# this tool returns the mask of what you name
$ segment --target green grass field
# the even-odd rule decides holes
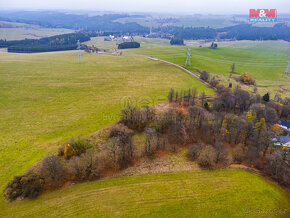
[[[101,55],[83,53],[83,63],[77,63],[77,50],[67,52],[60,52],[33,54],[15,54],[0,52],[0,187],[1,193],[9,180],[15,176],[23,173],[31,166],[46,155],[56,150],[59,143],[63,143],[72,137],[84,136],[110,125],[118,120],[120,112],[124,106],[124,102],[130,98],[132,102],[140,106],[147,104],[153,105],[165,100],[171,87],[179,89],[183,88],[196,87],[200,92],[204,91],[208,94],[214,94],[211,90],[194,78],[177,68],[159,63],[155,63],[143,57],[122,56],[118,57],[105,54]]]
[[[4,216],[9,215],[20,217],[41,217],[45,216],[54,217],[83,217],[87,216],[92,217],[247,217],[286,217],[289,212],[289,199],[287,195],[281,188],[266,181],[261,177],[242,170],[231,170],[226,170],[185,172],[175,173],[153,174],[137,176],[122,177],[74,185],[64,189],[44,194],[35,200],[25,200],[21,202],[17,202],[9,203],[8,207],[2,211]]]
[[[262,95],[269,91],[273,95],[277,92],[285,97],[290,95],[289,94],[281,92],[279,85],[289,89],[290,85],[290,75],[284,75],[289,59],[290,51],[290,43],[282,41],[266,41],[262,42],[248,41],[226,42],[218,43],[220,45],[218,49],[214,50],[208,48],[209,43],[206,43],[194,41],[186,41],[186,44],[191,47],[191,67],[187,67],[193,71],[196,69],[209,71],[213,75],[221,75],[222,80],[227,80],[231,69],[231,66],[234,62],[236,66],[236,72],[241,74],[245,72],[249,72],[257,82],[258,89]],[[141,48],[137,49],[127,50],[126,53],[131,54],[141,54],[154,57],[172,62],[184,66],[187,52],[187,47],[183,46],[171,46],[168,40],[156,39],[136,38],[136,41],[141,42]],[[202,45],[204,47],[198,47],[198,45]]]
[[[12,40],[22,40],[27,38],[28,39],[38,39],[44,37],[49,37],[51,36],[65,34],[74,32],[74,30],[65,29],[57,28],[45,28],[35,25],[26,24],[22,23],[16,23],[12,22],[0,21],[0,39],[5,39],[9,41]],[[9,26],[9,28],[1,27],[1,25]]]
[[[13,54],[0,50],[0,191],[2,192],[7,182],[15,176],[23,173],[39,160],[57,149],[58,145],[72,137],[85,136],[110,125],[118,120],[120,111],[128,100],[140,106],[147,104],[152,105],[164,101],[170,88],[181,89],[196,87],[200,93],[213,94],[213,91],[180,69],[136,55],[141,54],[159,58],[184,65],[186,47],[170,47],[168,40],[135,38],[142,43],[142,48],[123,51],[124,55],[119,57],[109,54],[91,54],[83,53],[83,63],[77,63],[77,51],[57,52],[33,54]],[[282,190],[259,177],[243,171],[224,170],[224,171],[200,171],[192,173],[164,174],[127,177],[81,184],[43,195],[38,199],[10,203],[0,202],[0,215],[36,217],[48,215],[55,216],[82,216],[95,214],[101,216],[121,216],[134,215],[155,216],[159,215],[170,216],[178,215],[189,216],[194,212],[199,216],[206,212],[208,216],[218,215],[223,217],[236,214],[242,216],[245,211],[249,211],[289,208],[289,199]],[[238,72],[248,71],[259,81],[272,81],[268,84],[270,88],[275,84],[290,84],[281,73],[284,65],[279,66],[279,72],[273,66],[261,68],[263,64],[267,64],[270,60],[262,62],[257,59],[265,58],[279,60],[286,59],[287,50],[278,42],[275,50],[272,43],[268,43],[268,48],[254,48],[257,44],[249,46],[245,42],[236,48],[223,46],[219,49],[214,51],[207,48],[193,48],[192,67],[226,76],[232,60],[236,62]],[[103,42],[103,38],[94,38],[90,43],[102,48],[111,49],[115,47],[115,42]],[[259,65],[248,65],[251,58]],[[266,49],[274,51],[269,54]]]

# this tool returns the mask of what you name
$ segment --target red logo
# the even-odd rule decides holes
[[[276,18],[277,16],[277,10],[275,9],[260,9],[254,10],[256,9],[250,9],[250,18]]]

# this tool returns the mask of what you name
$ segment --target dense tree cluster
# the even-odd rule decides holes
[[[7,199],[11,200],[37,197],[42,191],[47,190],[55,189],[63,186],[66,182],[71,181],[78,182],[97,179],[103,175],[106,170],[115,170],[123,168],[130,164],[134,156],[134,146],[132,140],[132,135],[133,131],[123,124],[116,124],[111,129],[106,143],[101,151],[100,150],[89,145],[86,139],[71,140],[60,147],[58,154],[46,157],[34,166],[28,172],[21,176],[17,176],[8,184],[4,193]]]
[[[136,48],[140,48],[140,43],[136,42],[124,42],[122,44],[121,42],[118,46],[118,49],[125,49]]]
[[[130,15],[122,14],[107,14],[100,16],[94,16],[71,14],[59,12],[48,12],[28,11],[19,13],[15,12],[8,12],[2,11],[0,14],[0,20],[25,23],[30,24],[34,24],[50,28],[63,28],[86,31],[111,32],[120,32],[124,34],[127,33],[142,35],[149,33],[149,28],[140,25],[134,22],[127,23],[123,23],[115,22],[118,18],[130,17]]]
[[[195,88],[184,91],[176,91],[172,88],[168,95],[169,105],[161,110],[151,107],[138,108],[129,105],[122,110],[120,122],[109,128],[105,141],[97,147],[93,138],[73,140],[63,145],[59,150],[58,156],[54,155],[43,159],[24,175],[16,177],[8,184],[4,193],[8,199],[35,197],[44,190],[54,189],[60,187],[68,181],[78,182],[101,178],[109,171],[113,171],[123,169],[142,157],[147,156],[153,156],[160,151],[178,152],[181,147],[187,147],[189,158],[197,161],[200,167],[210,169],[225,166],[231,163],[242,163],[250,166],[254,166],[284,185],[289,185],[289,163],[290,155],[284,150],[273,145],[272,138],[277,134],[285,134],[274,128],[277,118],[288,118],[290,108],[290,99],[283,99],[278,95],[274,96],[275,101],[271,100],[267,101],[258,95],[252,95],[238,87],[232,90],[221,85],[216,85],[218,94],[214,99],[207,98],[203,92],[199,97]],[[135,145],[133,136],[141,134],[144,138],[143,144]]]
[[[41,26],[51,28],[63,28],[86,31],[87,32],[96,31],[99,35],[107,32],[125,34],[145,35],[150,33],[149,28],[133,22],[123,23],[116,22],[117,19],[128,17],[134,17],[126,14],[107,14],[100,16],[77,15],[59,12],[34,12],[28,11],[19,13],[17,12],[2,11],[0,14],[0,20],[4,21],[17,22],[40,25]],[[285,24],[280,23],[272,27],[261,27],[253,26],[250,24],[241,24],[233,26],[215,29],[208,27],[188,27],[170,26],[162,25],[153,29],[154,34],[158,36],[174,36],[175,38],[191,40],[206,39],[215,39],[218,37],[222,39],[243,40],[283,40],[290,41],[290,27]]]
[[[38,196],[41,192],[43,188],[43,178],[42,178],[34,173],[30,172],[29,172],[24,175],[15,177],[11,182],[9,182],[4,193],[7,198],[12,200],[19,199],[30,198],[34,198]]]
[[[281,40],[290,41],[290,27],[286,25],[281,24],[277,24],[273,27],[257,27],[250,24],[241,24],[239,25],[222,28],[215,29],[207,27],[208,28],[202,27],[187,27],[167,26],[159,27],[154,29],[154,32],[171,34],[175,37],[182,39],[192,40],[205,39],[215,39],[218,35],[222,39],[245,40],[276,40],[280,39]]]
[[[182,39],[174,38],[170,40],[170,44],[173,45],[184,45],[184,40]]]
[[[81,43],[82,42],[90,40],[90,36],[89,35],[85,33],[79,32],[80,33],[75,33],[59,35],[50,37],[47,37],[39,39],[30,39],[20,40],[10,41],[0,40],[0,47],[6,47],[8,48],[8,52],[29,53],[38,52],[57,51],[68,50],[72,50],[77,48],[77,43],[78,39]]]
[[[217,31],[221,32],[225,32],[225,34],[220,37],[226,39],[247,40],[276,40],[281,39],[286,41],[290,41],[290,27],[286,25],[282,24],[277,24],[273,27],[259,27],[253,26],[250,24],[242,24],[240,25],[222,28]]]
[[[211,28],[197,27],[187,27],[167,26],[162,26],[164,27],[159,27],[152,30],[155,32],[164,33],[168,34],[172,34],[175,38],[190,40],[207,39],[214,39],[217,35],[217,30]]]
[[[205,108],[204,99],[201,97],[194,100],[195,104],[190,104],[187,100],[191,92],[176,92],[172,89],[169,93],[168,100],[173,103],[186,107],[189,106],[183,120],[179,126],[186,127],[176,131],[173,138],[177,138],[183,136],[179,133],[185,129],[187,133],[185,137],[188,143],[196,142],[200,144],[200,139],[205,143],[214,146],[206,148],[200,157],[203,146],[189,146],[189,153],[192,158],[198,160],[202,167],[212,168],[214,160],[219,159],[226,159],[227,153],[224,144],[236,145],[233,154],[233,160],[238,163],[245,162],[251,164],[269,174],[283,184],[288,184],[289,176],[289,171],[285,170],[290,157],[282,150],[278,151],[284,154],[282,162],[281,156],[268,153],[276,149],[273,145],[272,139],[277,133],[273,127],[278,117],[285,119],[289,118],[290,99],[286,99],[282,100],[279,96],[275,96],[275,101],[271,100],[268,93],[263,97],[256,95],[251,95],[247,92],[237,87],[232,91],[228,88],[218,85],[218,96],[211,103],[209,108]],[[281,170],[275,175],[268,168],[272,166],[269,162],[274,160],[276,161],[280,160]],[[199,105],[203,105],[204,107],[196,106],[199,99]],[[184,143],[179,138],[180,144]],[[288,111],[283,114],[282,111]],[[177,94],[178,98],[174,98]]]

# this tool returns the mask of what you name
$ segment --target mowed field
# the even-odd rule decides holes
[[[12,22],[0,21],[0,39],[11,41],[12,40],[35,39],[57,35],[65,34],[74,32],[74,30],[65,29],[61,28],[45,28],[35,25],[26,24],[22,23],[16,23]]]
[[[123,51],[123,55],[118,57],[110,54],[83,54],[83,62],[78,64],[76,51],[29,54],[15,54],[0,52],[0,191],[2,192],[7,182],[15,176],[23,173],[40,159],[57,150],[58,145],[73,137],[84,136],[110,125],[119,119],[120,111],[126,102],[130,101],[140,106],[147,104],[152,105],[164,101],[170,88],[185,89],[196,86],[200,93],[213,94],[213,91],[180,69],[135,55],[139,54],[157,57],[183,65],[186,47],[171,47],[167,40],[156,40],[137,38],[142,44],[142,48]],[[127,216],[183,216],[202,215],[223,217],[236,215],[241,216],[245,215],[270,217],[279,216],[286,216],[285,209],[289,211],[289,196],[279,187],[256,175],[240,170],[218,170],[216,171],[203,171],[123,177],[79,184],[49,193],[45,193],[35,200],[27,200],[8,203],[2,198],[0,205],[0,216],[24,216],[29,217],[52,216]],[[99,47],[111,49],[115,47],[115,42],[103,43],[103,38],[95,38],[91,44],[99,43]],[[221,68],[219,75],[226,75],[226,68]],[[212,66],[213,62],[204,62],[205,68]],[[192,48],[204,51],[208,48]],[[286,53],[276,52],[280,56]],[[203,53],[208,56],[213,53]],[[285,82],[280,77],[279,82]]]
[[[248,41],[226,42],[218,43],[219,48],[215,50],[207,48],[210,43],[205,43],[198,41],[184,41],[191,49],[191,67],[187,67],[194,72],[196,69],[209,71],[212,76],[218,75],[220,80],[226,85],[230,82],[236,83],[233,79],[228,81],[229,74],[231,70],[231,65],[235,63],[237,73],[241,74],[245,72],[249,72],[257,82],[258,91],[261,95],[270,92],[273,97],[276,93],[280,93],[284,97],[289,97],[289,92],[281,91],[281,87],[290,90],[290,75],[285,75],[284,72],[285,72],[290,55],[290,43],[282,41]],[[136,41],[141,42],[141,48],[137,49],[127,50],[126,53],[133,54],[141,54],[169,61],[184,66],[187,53],[187,46],[171,46],[168,40],[157,39],[135,38]]]
[[[91,182],[74,185],[64,189],[41,195],[37,200],[27,200],[10,203],[9,207],[2,211],[4,215],[11,215],[19,217],[120,217],[287,217],[289,214],[289,199],[287,195],[281,188],[266,181],[261,177],[242,170],[226,169],[223,170],[170,173],[156,174],[122,177]]]
[[[147,104],[153,105],[165,101],[171,87],[178,89],[182,88],[196,87],[200,93],[204,91],[208,94],[214,94],[211,90],[197,80],[179,69],[160,63],[151,61],[143,57],[125,56],[120,57],[104,54],[83,54],[83,63],[78,63],[77,51],[70,51],[66,52],[60,52],[33,54],[16,54],[0,52],[0,174],[0,191],[2,192],[7,182],[15,176],[23,173],[36,162],[50,153],[55,152],[59,144],[73,137],[85,136],[98,130],[110,125],[119,119],[120,112],[126,102],[130,101],[139,106]],[[2,209],[3,203],[0,203],[0,217]]]

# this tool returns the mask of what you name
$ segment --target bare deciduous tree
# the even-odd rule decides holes
[[[205,168],[212,169],[215,165],[217,158],[217,154],[215,149],[211,146],[207,146],[202,149],[198,158],[198,162],[200,166]]]

